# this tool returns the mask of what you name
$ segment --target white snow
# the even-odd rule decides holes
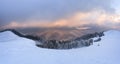
[[[120,64],[120,38],[120,32],[111,30],[105,33],[105,35],[102,39],[102,41],[95,43],[92,46],[80,48],[67,50],[59,50],[47,49],[39,48],[35,46],[35,42],[31,40],[19,37],[8,31],[3,33],[0,33],[0,64]],[[97,45],[99,44],[100,46]]]

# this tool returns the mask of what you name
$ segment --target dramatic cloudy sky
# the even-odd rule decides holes
[[[120,9],[120,4],[119,6],[120,0],[0,0],[0,26],[5,26],[20,27],[27,27],[31,26],[34,27],[49,26],[47,27],[54,26],[76,26],[85,25],[87,24],[92,25],[96,24],[96,25],[112,27],[116,27],[120,25],[120,15],[119,17]]]

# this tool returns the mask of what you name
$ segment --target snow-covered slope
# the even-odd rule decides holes
[[[102,36],[102,41],[95,43],[92,45],[88,47],[79,48],[75,49],[65,50],[59,50],[47,49],[39,48],[35,46],[35,42],[31,40],[19,37],[8,31],[9,32],[0,33],[0,64],[120,64],[120,46],[120,32],[111,30],[113,31],[111,31],[105,32],[105,36],[103,38]]]

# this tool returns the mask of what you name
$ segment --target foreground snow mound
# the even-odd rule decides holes
[[[35,46],[35,42],[31,40],[22,38],[19,37],[14,35],[13,33],[9,32],[0,33],[0,64],[120,64],[120,60],[119,62],[120,56],[120,51],[119,53],[120,47],[120,39],[119,41],[120,36],[120,32],[111,30],[113,31],[111,31],[105,32],[105,36],[103,38],[102,36],[102,41],[95,43],[92,46],[80,48],[67,50],[57,50],[47,49],[39,48]]]

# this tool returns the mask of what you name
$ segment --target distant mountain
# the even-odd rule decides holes
[[[39,47],[45,48],[58,49],[66,49],[77,48],[82,47],[89,46],[93,44],[95,42],[101,41],[101,37],[104,36],[104,32],[96,33],[98,32],[92,34],[88,34],[77,38],[75,39],[65,41],[63,40],[58,41],[60,40],[46,40],[41,44],[40,42],[40,45],[38,41],[36,45]],[[95,38],[98,38],[94,40],[93,38],[97,37]]]
[[[42,36],[29,35],[20,33],[19,31],[12,29],[5,29],[7,30],[0,31],[0,32],[9,31],[10,31],[19,36],[22,37],[30,39],[36,41],[36,46],[44,48],[57,49],[68,49],[81,47],[88,46],[92,45],[94,41],[95,42],[100,41],[102,36],[104,36],[104,32],[98,32],[100,33],[96,32],[91,34],[87,34],[79,37],[73,38],[75,39],[63,40],[58,40],[54,39],[48,40],[42,38]],[[98,39],[94,40],[92,39],[96,37],[100,37]],[[58,35],[56,35],[56,34],[57,33],[52,33],[54,34],[58,37],[61,37]],[[54,37],[56,37],[55,36],[51,36]],[[69,34],[68,36],[70,37]],[[64,36],[66,36],[65,34]]]

